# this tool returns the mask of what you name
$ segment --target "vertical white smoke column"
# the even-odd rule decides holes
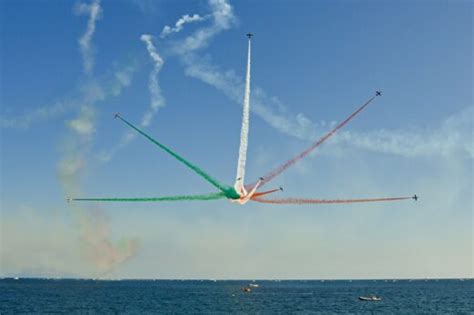
[[[96,23],[101,17],[102,10],[100,4],[100,0],[93,0],[90,4],[80,3],[76,4],[75,10],[76,14],[80,15],[84,14],[89,15],[86,32],[83,34],[79,40],[80,49],[83,59],[83,65],[85,74],[90,74],[94,66],[94,48],[91,42],[96,29]]]
[[[248,54],[247,67],[245,87],[245,91],[243,107],[243,112],[241,132],[239,154],[237,169],[236,181],[234,187],[239,194],[241,193],[246,194],[246,191],[244,187],[245,168],[248,142],[249,120],[250,98],[250,79],[251,57],[251,35],[247,35],[249,36],[248,43]]]
[[[164,61],[158,52],[152,41],[152,35],[143,34],[140,38],[145,44],[146,42],[147,50],[151,58],[155,62],[154,67],[149,77],[149,89],[151,96],[151,102],[149,110],[145,113],[142,119],[141,126],[145,127],[149,125],[153,117],[157,112],[159,108],[165,106],[165,101],[162,95],[160,86],[158,82],[158,76],[164,63]]]

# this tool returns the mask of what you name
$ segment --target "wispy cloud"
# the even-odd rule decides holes
[[[176,22],[174,27],[171,27],[167,25],[164,27],[160,35],[161,38],[164,38],[171,34],[180,32],[183,28],[185,24],[190,23],[202,21],[208,18],[210,16],[202,17],[197,14],[191,15],[185,14]]]
[[[156,6],[158,2],[155,0],[131,0],[133,4],[137,6],[141,12],[145,15],[153,15],[156,11]]]
[[[452,115],[435,127],[422,129],[418,128],[409,130],[378,130],[365,132],[349,131],[343,131],[333,140],[333,145],[337,145],[341,144],[348,146],[375,152],[391,154],[407,157],[440,156],[456,155],[474,158],[474,106],[468,106],[461,111]]]
[[[17,129],[28,129],[33,123],[46,120],[50,118],[59,116],[65,113],[69,109],[74,106],[71,101],[60,101],[52,105],[40,107],[29,111],[25,114],[20,116],[14,117],[10,117],[0,116],[0,128]]]
[[[138,70],[135,61],[125,66],[119,67],[109,74],[104,76],[102,79],[94,81],[96,83],[81,83],[73,94],[74,96],[67,97],[51,105],[42,106],[28,111],[22,115],[14,117],[0,116],[0,128],[11,129],[27,130],[35,124],[61,117],[70,112],[76,110],[81,107],[85,100],[90,101],[101,101],[113,96],[115,97],[120,95],[123,89],[129,86],[133,78],[133,74]]]
[[[80,50],[83,57],[83,63],[84,73],[90,74],[94,66],[94,52],[92,44],[92,38],[95,32],[96,28],[96,22],[101,18],[101,14],[102,10],[100,4],[100,0],[93,0],[90,4],[82,3],[76,3],[74,10],[77,15],[87,15],[89,18],[86,30],[84,34],[80,37],[79,42]]]

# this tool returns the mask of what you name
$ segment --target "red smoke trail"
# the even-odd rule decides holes
[[[279,191],[281,191],[281,190],[279,187],[278,189],[274,189],[267,191],[262,192],[258,192],[254,193],[251,199],[255,199],[254,198],[266,195]]]
[[[354,112],[348,117],[334,128],[314,143],[307,149],[275,169],[264,176],[260,186],[261,187],[284,171],[289,167],[297,162],[302,159],[315,149],[322,144],[333,135],[359,113],[374,100],[376,96],[373,96],[365,103]],[[254,186],[256,184],[251,184],[250,187]]]
[[[290,198],[280,199],[271,199],[253,198],[252,200],[257,202],[271,204],[295,204],[299,205],[308,204],[328,204],[351,203],[355,203],[376,202],[380,202],[395,201],[413,199],[413,197],[396,197],[392,198],[375,198],[369,199],[371,198],[359,199],[337,199],[333,200],[319,199]]]

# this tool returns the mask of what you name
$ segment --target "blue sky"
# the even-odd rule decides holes
[[[473,277],[473,192],[472,6],[471,2],[421,1],[378,2],[372,1],[250,1],[228,2],[223,0],[191,1],[88,1],[2,1],[1,108],[1,275],[136,278],[310,278]],[[224,182],[232,185],[238,154],[247,42],[244,33],[255,33],[252,48],[252,95],[247,180],[252,181],[302,150],[371,96],[377,88],[385,94],[319,150],[275,179],[272,184],[286,188],[281,197],[347,198],[421,195],[421,200],[382,204],[279,206],[249,203],[242,207],[223,201],[194,203],[66,204],[65,196],[117,197],[154,196],[213,192],[213,188],[147,141],[130,135],[128,128],[112,117],[116,111]],[[183,24],[183,29],[163,38],[160,34],[166,25],[172,27],[185,15],[202,17],[199,21]],[[149,43],[162,61],[153,60],[142,34],[151,35]]]

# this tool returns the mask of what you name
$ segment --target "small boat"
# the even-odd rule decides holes
[[[247,293],[251,292],[251,288],[249,287],[242,287],[241,289],[242,291]]]
[[[372,296],[359,296],[359,300],[364,301],[380,301],[383,299],[380,297],[378,297],[374,295],[370,295]]]
[[[256,288],[260,286],[259,285],[255,283],[250,283],[249,286],[250,287]]]

